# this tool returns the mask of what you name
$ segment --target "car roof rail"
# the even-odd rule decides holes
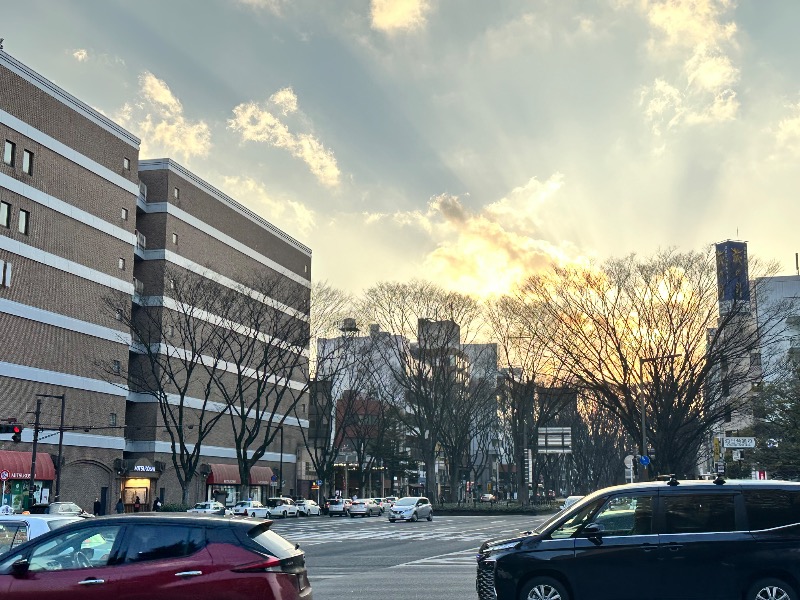
[[[680,483],[677,478],[675,474],[671,474],[667,482],[667,485],[672,486],[678,486]]]
[[[718,474],[716,478],[712,482],[716,485],[724,485],[726,482],[722,474]]]

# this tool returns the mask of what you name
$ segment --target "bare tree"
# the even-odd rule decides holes
[[[362,312],[369,320],[396,334],[403,336],[405,343],[388,344],[383,347],[382,361],[392,376],[395,401],[399,403],[397,414],[402,418],[419,451],[418,456],[425,465],[427,494],[432,496],[434,491],[437,450],[440,446],[443,431],[452,425],[448,409],[448,400],[456,386],[466,386],[468,382],[467,364],[462,349],[462,343],[473,341],[479,329],[480,310],[476,301],[469,296],[447,291],[429,282],[413,281],[409,283],[381,283],[366,291],[362,299]]]
[[[158,407],[158,415],[151,413],[147,403],[142,403],[130,412],[137,417],[128,420],[126,435],[129,439],[158,439],[161,431],[165,431],[170,441],[172,460],[181,489],[182,503],[187,504],[189,487],[200,463],[202,445],[225,413],[226,405],[215,401],[213,381],[223,367],[222,358],[215,350],[228,333],[208,318],[223,310],[217,284],[203,277],[167,269],[160,274],[169,282],[170,297],[140,297],[136,304],[122,306],[113,298],[106,298],[107,309],[131,329],[133,354],[126,372],[124,366],[120,373],[133,392],[151,397]]]
[[[730,392],[747,390],[763,376],[761,370],[749,368],[752,355],[775,344],[787,307],[779,302],[759,313],[758,324],[752,316],[753,304],[743,297],[728,303],[720,313],[714,250],[705,253],[665,250],[651,257],[611,259],[599,267],[553,268],[552,272],[530,278],[521,290],[520,300],[540,314],[543,310],[558,327],[543,333],[532,328],[531,335],[552,354],[561,357],[565,363],[568,383],[582,389],[613,414],[633,440],[642,441],[642,406],[646,406],[646,436],[655,449],[657,471],[694,474],[698,449],[710,430],[731,412],[743,408],[747,395]],[[774,268],[751,263],[750,273],[770,274]],[[761,280],[754,279],[754,297]]]

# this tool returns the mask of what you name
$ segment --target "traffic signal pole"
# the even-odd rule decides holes
[[[40,416],[41,404],[41,398],[37,398],[34,428],[30,475],[28,490],[28,502],[25,508],[29,508],[34,504],[35,484],[34,485],[36,466],[36,462]]]

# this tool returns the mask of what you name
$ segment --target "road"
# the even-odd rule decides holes
[[[274,523],[273,530],[292,542],[297,542],[304,551],[315,600],[373,600],[377,598],[404,600],[462,600],[475,597],[475,553],[483,540],[514,534],[530,528],[547,517],[514,516],[445,516],[435,515],[433,521],[389,523],[385,517],[360,518],[320,517],[280,520]]]

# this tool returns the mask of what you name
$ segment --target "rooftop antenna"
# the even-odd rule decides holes
[[[797,253],[795,254],[796,264],[796,271],[798,276],[800,276],[800,260],[799,253]]]

